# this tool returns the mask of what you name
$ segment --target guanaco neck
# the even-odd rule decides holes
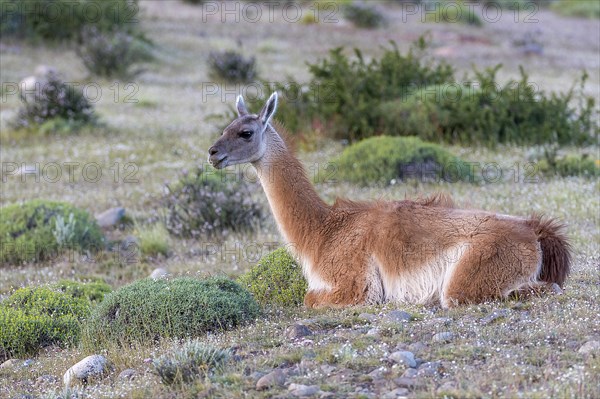
[[[330,207],[319,196],[307,176],[301,163],[288,148],[283,139],[270,125],[265,133],[267,151],[264,156],[253,164],[257,171],[262,185],[279,228],[288,243],[301,255],[307,255],[314,245],[314,241],[319,239],[325,219],[329,213]]]

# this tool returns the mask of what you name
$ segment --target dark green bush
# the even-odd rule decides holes
[[[101,280],[95,280],[87,282],[82,282],[62,279],[51,287],[74,298],[84,298],[91,302],[101,302],[106,294],[110,293],[112,290],[108,284]]]
[[[65,203],[40,200],[34,200],[21,204],[13,204],[0,208],[0,259],[1,263],[17,264],[49,260],[66,250],[89,251],[98,251],[104,247],[102,232],[95,221],[87,212]]]
[[[165,209],[165,226],[170,233],[179,237],[196,237],[203,235],[223,234],[229,231],[244,231],[251,230],[262,217],[262,206],[252,198],[251,185],[241,176],[210,168],[205,170],[198,169],[194,172],[181,176],[178,182],[167,186],[167,193],[162,199]]]
[[[85,298],[76,298],[66,293],[58,292],[48,287],[21,288],[0,303],[0,361],[9,357],[34,356],[40,348],[50,345],[68,346],[77,343],[80,335],[80,323],[82,319],[88,316],[90,310],[89,301]]]
[[[139,22],[137,13],[138,9],[137,0],[25,0],[0,0],[0,7],[2,11],[0,18],[0,36],[5,37],[14,37],[47,40],[65,40],[77,38],[85,26],[94,26],[103,31],[111,31],[117,29],[133,31]]]
[[[254,57],[247,58],[235,51],[231,51],[218,52],[210,52],[208,61],[212,77],[217,79],[221,79],[228,82],[237,83],[243,83],[252,82],[256,76],[256,61]]]
[[[555,143],[564,144],[583,144],[591,141],[591,132],[598,132],[598,124],[593,120],[594,100],[590,97],[579,111],[571,105],[576,95],[574,89],[563,95],[552,94],[548,95],[536,87],[529,79],[522,68],[520,81],[511,80],[502,87],[497,81],[496,76],[499,66],[481,72],[476,71],[474,81],[468,85],[450,84],[426,87],[415,92],[405,98],[384,103],[379,106],[380,120],[380,129],[390,135],[415,135],[425,140],[440,142],[467,144],[483,144],[492,146],[498,143],[529,144]]]
[[[29,128],[39,132],[40,128],[44,132],[75,131],[87,124],[94,124],[97,119],[92,105],[80,89],[73,85],[65,83],[59,75],[52,71],[39,78],[38,83],[40,89],[21,97],[23,101],[22,106],[19,110],[15,120],[11,123],[13,128]]]
[[[380,59],[365,62],[360,51],[356,50],[356,59],[350,60],[340,48],[332,50],[328,58],[309,66],[312,79],[307,83],[265,83],[263,93],[280,92],[277,119],[293,132],[301,136],[316,132],[352,142],[381,134],[417,136],[425,140],[469,145],[477,143],[492,146],[501,143],[522,144],[526,145],[552,143],[583,145],[593,142],[600,131],[594,98],[583,95],[583,87],[587,79],[587,73],[582,76],[579,89],[575,86],[565,94],[546,93],[531,81],[522,68],[520,80],[512,80],[501,86],[495,77],[500,66],[482,71],[475,70],[473,78],[466,75],[462,83],[457,82],[452,68],[445,64],[434,66],[424,63],[422,56],[426,43],[422,37],[407,55],[400,54],[395,46],[384,51]],[[251,107],[258,109],[267,99],[263,97],[250,98]]]
[[[83,28],[82,35],[82,42],[78,48],[77,53],[85,66],[91,74],[103,77],[111,77],[124,78],[133,77],[142,71],[140,68],[132,69],[135,64],[151,60],[152,54],[148,44],[140,39],[133,36],[124,31],[103,32],[94,26]]]
[[[396,137],[380,136],[370,138],[354,144],[346,148],[335,164],[337,168],[335,178],[363,185],[376,184],[389,184],[396,180],[415,179],[429,181],[439,181],[443,180],[451,182],[462,181],[474,181],[472,168],[467,164],[438,145],[424,142],[415,137]]]
[[[302,268],[285,248],[279,248],[262,258],[257,265],[252,268],[249,272],[239,277],[238,281],[241,285],[249,290],[257,301],[263,305],[273,305],[286,307],[302,305],[307,289],[307,283],[303,275]]]
[[[205,344],[195,339],[176,346],[169,352],[153,360],[153,364],[155,371],[160,377],[162,382],[167,385],[189,383],[201,377],[207,377],[222,370],[227,362],[231,357],[231,351],[219,349]]]
[[[91,316],[84,328],[82,342],[87,348],[99,348],[114,344],[124,344],[138,342],[149,342],[164,338],[179,338],[196,337],[210,331],[226,330],[251,321],[259,314],[259,306],[249,293],[236,283],[224,277],[213,277],[202,280],[184,277],[169,280],[163,279],[156,280],[150,279],[140,280],[119,289],[105,296],[104,301],[94,308]]]
[[[377,28],[385,25],[386,21],[385,17],[377,8],[365,3],[353,3],[344,7],[344,17],[350,21],[356,26],[362,28]]]

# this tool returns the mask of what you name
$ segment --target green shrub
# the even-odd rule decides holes
[[[84,298],[93,303],[102,301],[105,295],[112,291],[111,287],[106,283],[100,279],[87,282],[83,282],[61,279],[51,287],[74,298]]]
[[[477,14],[475,10],[471,7],[466,6],[464,1],[460,0],[429,0],[423,2],[423,7],[425,7],[427,11],[426,15],[426,21],[438,23],[440,22],[465,24],[466,25],[479,26],[483,25],[482,21]],[[481,8],[476,8],[476,10],[481,10]]]
[[[307,283],[303,275],[302,268],[285,248],[280,248],[263,257],[248,273],[239,277],[238,281],[241,285],[249,290],[257,301],[262,305],[273,305],[286,307],[302,305],[307,289]]]
[[[424,142],[415,137],[396,137],[380,136],[367,139],[347,147],[336,162],[337,170],[336,178],[363,185],[378,184],[389,184],[396,180],[414,179],[439,181],[444,180],[451,182],[462,181],[474,181],[474,176],[470,166],[438,145]]]
[[[19,110],[15,120],[11,124],[13,128],[23,128],[42,129],[42,133],[57,132],[65,131],[70,133],[77,130],[87,124],[94,124],[97,120],[93,107],[81,90],[74,85],[65,83],[57,73],[51,71],[38,79],[39,90],[22,97],[23,101],[22,106]]]
[[[247,58],[235,51],[229,51],[217,52],[210,52],[208,59],[209,67],[213,78],[221,79],[227,82],[238,83],[243,83],[252,82],[256,76],[256,61],[254,57]]]
[[[103,32],[93,26],[84,29],[82,33],[82,42],[78,48],[77,53],[85,66],[91,74],[103,77],[111,77],[124,78],[133,77],[140,73],[142,69],[131,70],[135,64],[151,60],[152,56],[148,44],[124,31]]]
[[[40,348],[50,345],[68,346],[77,343],[80,335],[80,321],[88,315],[90,309],[88,300],[84,298],[76,298],[66,293],[61,293],[47,287],[21,288],[0,303],[0,358],[30,356],[34,356]]]
[[[162,382],[168,385],[188,383],[202,377],[207,377],[217,372],[222,371],[226,363],[231,357],[231,353],[227,350],[223,350],[204,344],[198,340],[194,339],[183,343],[172,348],[171,351],[154,359],[152,363],[156,372],[160,377]]]
[[[575,17],[593,18],[597,19],[600,18],[600,2],[593,0],[559,0],[551,3],[551,9],[556,12],[564,16]]]
[[[17,0],[0,0],[0,7],[2,11],[0,18],[0,36],[5,37],[14,37],[47,40],[65,40],[77,38],[83,27],[92,25],[103,31],[111,31],[117,29],[124,29],[132,32],[138,23],[138,9],[137,0],[29,0],[25,1]]]
[[[344,7],[344,17],[350,21],[356,26],[362,28],[367,28],[371,29],[380,27],[386,25],[386,20],[383,14],[375,7],[361,3],[353,3]]]
[[[167,185],[167,194],[162,198],[165,209],[165,226],[170,233],[179,237],[196,237],[203,235],[224,234],[230,231],[247,231],[253,229],[257,222],[262,216],[262,206],[252,198],[251,185],[240,176],[210,168],[205,170],[199,168],[193,173],[183,175],[175,184]]]
[[[5,263],[16,264],[49,260],[66,250],[89,251],[96,251],[103,248],[103,236],[95,221],[87,212],[65,203],[40,200],[34,200],[21,204],[13,204],[0,208],[0,262]]]
[[[528,157],[530,162],[533,162],[536,166],[536,171],[548,176],[554,175],[563,177],[574,176],[582,176],[593,177],[600,176],[600,160],[587,153],[579,154],[569,154],[559,157],[558,154],[558,148],[554,146],[544,148],[542,156],[538,156]]]
[[[380,129],[390,135],[415,135],[425,140],[440,142],[457,143],[465,145],[480,144],[492,146],[498,143],[529,144],[539,144],[556,142],[560,144],[582,144],[590,142],[592,138],[590,133],[598,130],[598,125],[593,116],[594,100],[590,97],[579,111],[571,105],[576,95],[574,89],[563,95],[547,94],[537,89],[522,68],[520,81],[511,80],[502,87],[497,81],[496,74],[500,66],[480,72],[476,71],[474,81],[467,84],[450,84],[426,87],[415,92],[404,98],[381,104],[378,109],[380,117]]]
[[[163,338],[185,338],[198,336],[210,331],[226,330],[253,320],[259,313],[259,306],[248,292],[234,282],[224,277],[213,277],[202,280],[184,277],[167,280],[144,279],[123,287],[105,296],[104,301],[94,308],[83,332],[83,345],[89,348],[100,348],[112,344],[123,344],[154,341]]]

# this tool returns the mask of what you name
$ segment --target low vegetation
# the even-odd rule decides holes
[[[217,348],[203,343],[202,341],[196,339],[187,341],[180,345],[176,345],[166,353],[153,360],[152,364],[156,372],[164,384],[168,385],[189,383],[195,380],[208,377],[215,373],[222,371],[228,361],[232,357],[230,351]]]
[[[251,189],[252,185],[242,176],[215,170],[211,168],[204,170],[198,168],[196,171],[182,175],[178,181],[166,186],[167,192],[162,201],[165,208],[165,226],[170,233],[178,237],[193,237],[217,235],[222,235],[235,231],[251,231],[262,217],[263,209],[252,197]]]
[[[302,305],[307,288],[307,283],[303,275],[301,267],[285,248],[280,248],[263,257],[250,271],[240,277],[238,281],[241,285],[250,291],[255,299],[262,305],[267,305],[285,307],[294,307]]]
[[[30,356],[35,356],[41,348],[51,345],[57,345],[63,347],[74,345],[78,342],[81,330],[81,321],[90,314],[90,302],[84,297],[76,297],[67,292],[61,292],[50,287],[30,287],[17,290],[9,297],[0,303],[0,362],[7,358]]]
[[[558,0],[551,3],[551,9],[559,14],[570,17],[580,17],[594,19],[600,18],[600,3],[596,1],[580,0]]]
[[[254,320],[259,314],[259,307],[250,294],[236,283],[224,277],[211,277],[203,280],[185,277],[166,280],[143,279],[123,287],[105,296],[104,301],[94,308],[83,332],[83,345],[87,348],[103,348],[136,343],[149,343],[164,338],[179,338],[196,337],[204,333],[227,330]]]
[[[40,262],[50,260],[69,250],[81,252],[87,251],[96,252],[104,247],[103,235],[95,221],[87,212],[66,203],[40,200],[32,200],[21,204],[12,204],[0,208],[0,261],[4,264],[20,264],[30,262]]]
[[[336,162],[336,173],[334,178],[363,185],[381,184],[387,185],[406,180],[431,181],[439,182],[444,181],[452,182],[465,181],[474,181],[475,177],[468,164],[452,154],[439,145],[425,142],[416,137],[398,137],[381,136],[370,138],[347,147]]]
[[[371,29],[381,27],[385,25],[386,21],[385,17],[379,9],[368,3],[352,3],[344,6],[344,17],[358,27]]]
[[[230,50],[220,52],[214,51],[209,54],[208,61],[212,77],[219,80],[234,83],[246,83],[251,82],[255,79],[257,74],[256,67],[256,59],[253,57],[245,57],[238,52]]]

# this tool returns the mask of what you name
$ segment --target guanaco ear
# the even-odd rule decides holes
[[[267,101],[264,107],[261,111],[259,116],[259,120],[260,120],[262,124],[266,126],[269,122],[274,114],[276,110],[278,97],[277,92],[273,92]]]
[[[244,116],[249,114],[248,110],[247,109],[242,95],[239,95],[237,98],[236,102],[236,106],[238,114],[239,117]]]

